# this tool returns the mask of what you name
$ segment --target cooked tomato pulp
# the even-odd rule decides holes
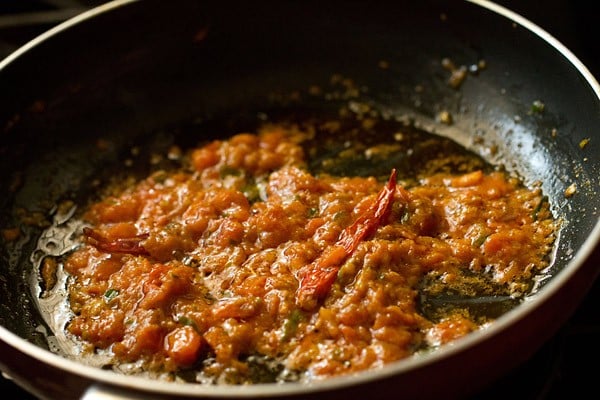
[[[418,296],[426,276],[440,287],[459,288],[468,295],[470,280],[479,279],[517,298],[529,289],[532,277],[548,266],[556,226],[540,188],[524,186],[518,179],[500,171],[474,170],[458,174],[438,172],[404,185],[401,173],[392,183],[370,176],[338,175],[310,172],[302,143],[307,133],[278,124],[266,125],[256,133],[244,133],[211,142],[191,150],[179,170],[158,172],[89,206],[82,217],[86,224],[82,246],[65,258],[64,269],[69,274],[68,293],[73,316],[65,329],[86,344],[90,352],[100,349],[110,352],[114,364],[128,363],[143,371],[172,377],[196,372],[195,380],[235,383],[318,379],[375,368],[451,341],[490,323],[491,319],[471,314],[468,309],[452,308],[434,318],[422,313]],[[303,279],[319,289],[300,293]],[[382,205],[381,192],[389,189],[388,205]],[[344,237],[353,244],[351,250],[339,244]],[[386,209],[376,216],[378,204]]]

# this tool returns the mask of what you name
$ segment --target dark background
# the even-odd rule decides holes
[[[596,282],[579,308],[563,328],[526,363],[495,382],[475,397],[475,399],[503,399],[510,398],[543,400],[571,398],[580,393],[588,393],[586,397],[596,397],[600,390],[598,386],[597,363],[600,358],[600,314],[596,306],[600,300],[600,282]],[[578,57],[596,78],[600,80],[600,29],[594,1],[584,0],[498,0],[495,2],[520,14],[550,33]],[[97,0],[0,0],[0,60],[26,42],[60,22],[89,8],[106,2]],[[11,398],[26,400],[33,399],[8,379],[0,376],[0,393],[14,393]],[[587,261],[596,264],[600,264],[600,249]]]

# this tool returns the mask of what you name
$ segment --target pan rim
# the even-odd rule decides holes
[[[14,62],[24,54],[33,49],[45,41],[55,36],[59,33],[96,16],[124,6],[128,4],[137,2],[143,0],[110,0],[110,1],[90,9],[72,17],[58,24],[30,40],[24,44],[0,61],[0,71]]]
[[[121,375],[79,363],[38,347],[0,325],[0,340],[28,355],[42,362],[73,374],[106,384],[148,392],[167,394],[188,395],[208,395],[215,397],[253,398],[259,395],[264,397],[316,392],[357,385],[400,374],[435,363],[459,353],[479,343],[489,340],[528,315],[556,293],[580,268],[589,257],[600,242],[600,221],[598,218],[590,235],[561,272],[555,276],[532,300],[528,301],[496,320],[490,328],[480,330],[439,349],[426,356],[416,356],[393,363],[376,370],[364,371],[356,374],[331,378],[313,383],[260,384],[249,386],[208,386],[201,384],[152,381],[146,378]],[[543,41],[558,50],[583,77],[598,99],[600,99],[600,84],[584,64],[563,44],[542,28],[518,14],[489,0],[464,0],[504,16],[534,33]],[[44,41],[60,32],[95,16],[140,0],[113,0],[67,20],[30,41],[0,62],[0,71],[24,54]]]

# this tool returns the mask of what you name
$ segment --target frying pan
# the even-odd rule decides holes
[[[1,229],[19,228],[17,239],[1,241],[0,300],[0,368],[28,391],[42,399],[139,398],[383,398],[392,394],[410,398],[465,397],[522,363],[559,329],[584,297],[599,274],[596,267],[585,262],[599,242],[600,86],[581,62],[550,35],[523,18],[489,1],[424,0],[407,2],[330,1],[317,4],[296,2],[158,1],[119,1],[104,4],[43,34],[0,63],[0,147]],[[120,375],[85,365],[75,358],[59,355],[38,301],[39,291],[32,259],[48,221],[58,225],[56,204],[86,199],[98,179],[106,179],[107,167],[127,159],[133,145],[156,150],[176,143],[193,143],[209,121],[232,120],[231,129],[276,107],[327,109],[332,103],[308,96],[310,86],[329,86],[333,74],[349,78],[361,87],[361,101],[380,113],[452,139],[492,162],[521,175],[528,184],[538,180],[562,223],[551,270],[534,295],[486,328],[426,356],[404,360],[377,370],[311,384],[268,384],[239,387],[170,383]],[[457,88],[448,84],[449,72],[441,60],[446,58],[470,71]],[[63,252],[69,243],[48,241],[49,251]],[[110,151],[98,152],[96,145],[101,138],[113,143]],[[452,116],[452,124],[437,118],[442,111]]]

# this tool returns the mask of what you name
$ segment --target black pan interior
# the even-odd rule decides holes
[[[541,181],[557,216],[564,221],[553,271],[563,270],[588,238],[597,222],[600,124],[597,94],[563,54],[520,25],[471,3],[459,1],[379,2],[354,1],[302,2],[168,2],[151,0],[130,3],[59,31],[3,65],[0,75],[0,190],[5,194],[0,201],[1,228],[20,227],[22,234],[17,241],[1,241],[0,322],[6,328],[46,348],[46,336],[36,328],[41,321],[27,277],[33,267],[30,256],[45,225],[38,220],[23,224],[23,212],[42,216],[41,221],[52,221],[56,205],[66,200],[78,201],[87,198],[95,180],[111,166],[127,157],[132,146],[165,147],[175,142],[192,144],[202,139],[198,133],[212,121],[230,121],[232,130],[279,109],[300,109],[333,112],[348,99],[311,96],[311,87],[318,86],[336,93],[341,89],[332,82],[332,75],[350,78],[360,89],[360,101],[381,113],[450,138],[488,159],[522,175],[527,182]],[[446,58],[471,70],[458,89],[448,84],[450,72],[441,61]],[[95,144],[100,137],[113,143],[110,151],[98,152]],[[438,123],[437,117],[443,110],[452,115],[453,124]],[[576,183],[577,192],[567,199],[565,189]]]

